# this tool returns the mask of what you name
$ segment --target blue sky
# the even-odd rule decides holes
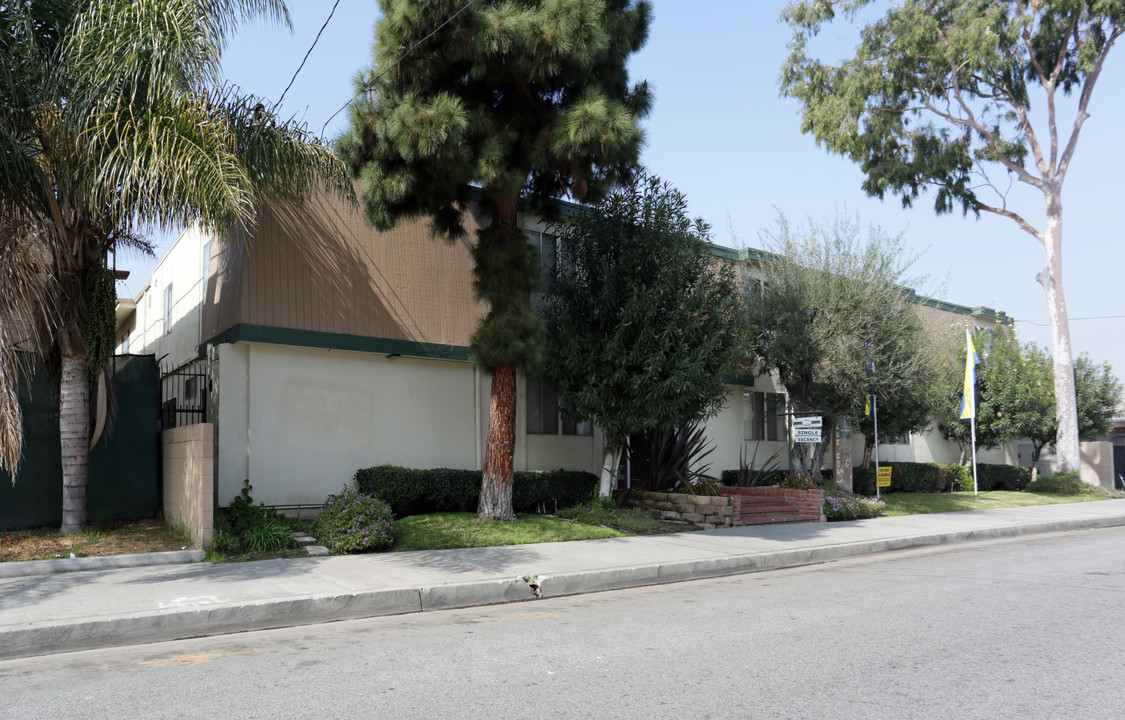
[[[787,28],[777,20],[784,1],[745,2],[653,0],[654,14],[648,43],[629,64],[634,79],[647,79],[654,88],[655,105],[645,124],[647,143],[642,158],[647,167],[686,193],[693,213],[713,224],[716,243],[762,247],[758,232],[783,211],[790,220],[823,219],[842,209],[893,234],[904,233],[910,250],[922,253],[912,272],[932,279],[918,289],[962,305],[996,307],[1016,319],[1019,336],[1050,347],[1044,293],[1034,278],[1045,262],[1040,244],[1009,220],[990,216],[933,215],[931,197],[923,197],[912,210],[903,210],[898,198],[870,199],[859,189],[864,176],[851,161],[830,155],[801,133],[797,102],[778,97],[777,72],[786,55]],[[1125,47],[1118,47],[1101,76],[1064,190],[1064,277],[1074,350],[1113,364],[1120,378],[1125,371],[1125,317],[1083,320],[1079,318],[1125,315],[1114,301],[1125,267],[1125,245],[1121,242],[1125,220],[1125,146],[1118,131],[1125,115]],[[343,0],[284,100],[283,113],[301,118],[316,132],[351,96],[353,74],[370,65],[377,6],[374,0]],[[224,60],[225,78],[249,92],[273,100],[281,95],[331,10],[328,0],[290,0],[293,32],[262,21],[246,26],[231,38]],[[154,262],[124,256],[118,266],[134,271],[122,292],[134,296],[143,286]],[[1043,203],[1035,194],[1014,188],[1010,197],[1034,225],[1044,224]],[[348,122],[346,110],[328,124],[325,137],[335,138]],[[833,29],[824,42],[846,47],[849,33]],[[170,243],[165,238],[156,251],[161,257]],[[1068,127],[1072,115],[1061,115]]]

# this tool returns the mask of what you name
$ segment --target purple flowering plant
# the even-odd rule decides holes
[[[394,544],[394,520],[390,506],[378,498],[362,494],[352,489],[346,488],[338,494],[328,496],[322,512],[315,522],[312,534],[333,554],[363,553],[387,549]]]
[[[824,489],[824,514],[828,521],[838,521],[862,519],[878,517],[884,513],[886,506],[883,501],[873,498],[857,495],[841,488],[831,486]]]

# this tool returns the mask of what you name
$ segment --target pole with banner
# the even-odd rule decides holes
[[[976,425],[975,421],[976,399],[976,374],[975,367],[979,359],[974,349],[968,324],[966,326],[966,363],[963,390],[963,399],[960,419],[969,421],[971,425],[972,470],[974,487],[974,495],[978,494],[976,447]]]
[[[879,439],[878,430],[877,407],[877,398],[873,393],[870,397],[874,427],[874,454],[876,473],[878,479],[880,463],[879,462]],[[877,481],[876,487],[877,491],[877,499],[881,499],[881,495],[880,486]]]

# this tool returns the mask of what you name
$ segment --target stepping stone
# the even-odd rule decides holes
[[[316,538],[306,535],[300,536],[294,536],[299,546],[310,546],[316,544],[317,541]]]
[[[309,545],[305,548],[310,556],[328,556],[330,553],[327,547],[318,545]]]

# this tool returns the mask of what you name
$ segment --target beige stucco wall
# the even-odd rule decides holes
[[[164,431],[160,434],[163,466],[163,511],[167,521],[186,530],[193,544],[203,547],[209,545],[212,540],[214,496],[214,426],[208,422]]]
[[[475,413],[477,409],[473,368],[467,363],[384,356],[377,354],[251,343],[219,346],[218,380],[222,402],[219,411],[219,500],[224,506],[240,491],[244,478],[252,482],[254,499],[270,505],[317,504],[350,482],[358,468],[387,463],[418,467],[475,467],[477,462]]]
[[[1109,442],[1081,442],[1080,447],[1080,458],[1081,462],[1080,479],[1087,484],[1110,489],[1114,488],[1113,468],[1113,445]]]
[[[214,406],[217,423],[219,502],[225,506],[241,491],[243,480],[249,478],[254,499],[270,505],[318,504],[351,481],[358,468],[388,463],[421,468],[444,467],[481,468],[488,416],[489,378],[467,362],[403,357],[388,358],[379,354],[242,342],[216,346],[212,369],[220,401]],[[596,430],[592,436],[547,436],[526,434],[524,381],[518,381],[517,439],[514,465],[517,470],[577,469],[596,473],[601,465],[602,434]]]

